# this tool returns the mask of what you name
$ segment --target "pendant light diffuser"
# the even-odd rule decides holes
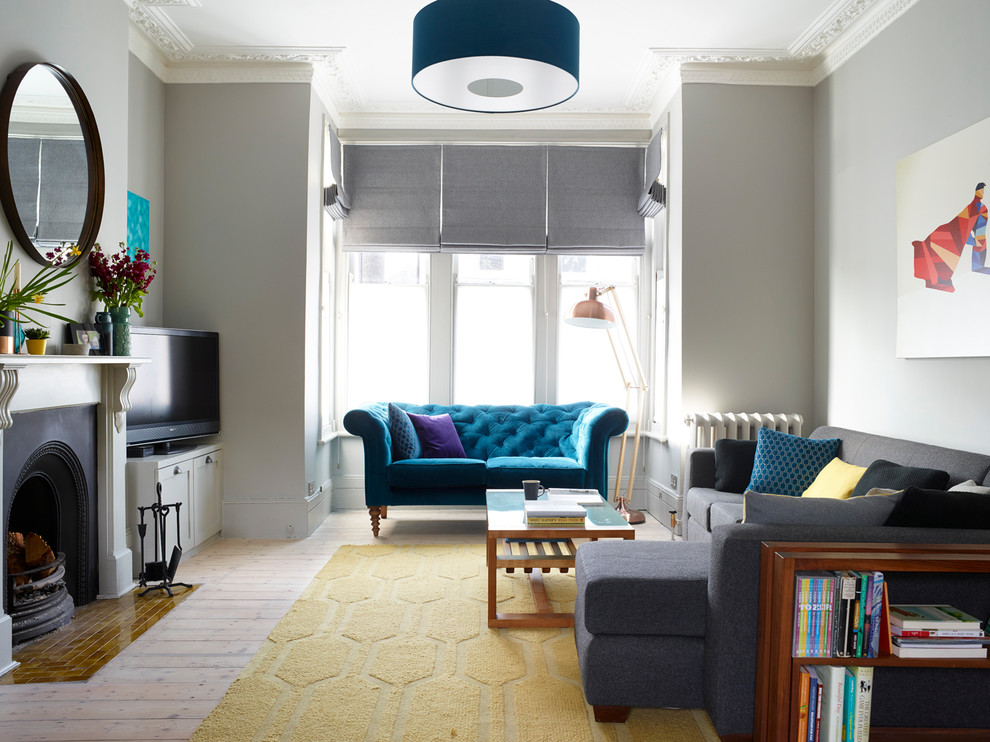
[[[569,10],[551,0],[436,0],[417,12],[413,25],[413,57],[412,86],[420,96],[446,107],[474,112],[503,113],[538,110],[562,103],[575,95],[579,86],[579,21]]]

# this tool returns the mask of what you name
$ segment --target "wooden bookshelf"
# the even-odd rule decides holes
[[[966,545],[820,542],[763,542],[761,558],[759,623],[754,739],[772,742],[797,741],[798,721],[797,681],[800,665],[825,664],[906,667],[977,668],[990,669],[990,659],[903,659],[884,652],[878,658],[825,658],[791,657],[792,647],[795,571],[848,569],[860,571],[990,573],[990,544]],[[989,729],[920,729],[871,727],[870,742],[932,738],[933,733],[946,740],[986,740],[990,735]]]

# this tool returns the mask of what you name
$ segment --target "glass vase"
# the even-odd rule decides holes
[[[129,318],[130,314],[130,307],[110,307],[108,310],[111,316],[113,327],[113,356],[130,356],[131,352],[131,342]]]
[[[100,348],[98,355],[109,356],[113,354],[113,326],[111,316],[108,311],[95,313],[95,326],[100,335]]]

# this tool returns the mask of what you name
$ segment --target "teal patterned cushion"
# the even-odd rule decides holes
[[[759,428],[753,471],[748,489],[759,493],[785,495],[798,497],[812,483],[819,473],[837,454],[841,439],[809,439],[780,432],[767,428]]]
[[[419,458],[421,454],[421,445],[413,423],[407,413],[392,403],[388,403],[389,428],[392,441],[392,456],[394,461]]]

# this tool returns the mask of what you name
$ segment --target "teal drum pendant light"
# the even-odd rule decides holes
[[[436,0],[417,12],[413,25],[413,55],[412,86],[420,96],[446,107],[473,112],[506,113],[537,110],[557,105],[573,97],[579,89],[579,21],[569,10],[552,0]]]

